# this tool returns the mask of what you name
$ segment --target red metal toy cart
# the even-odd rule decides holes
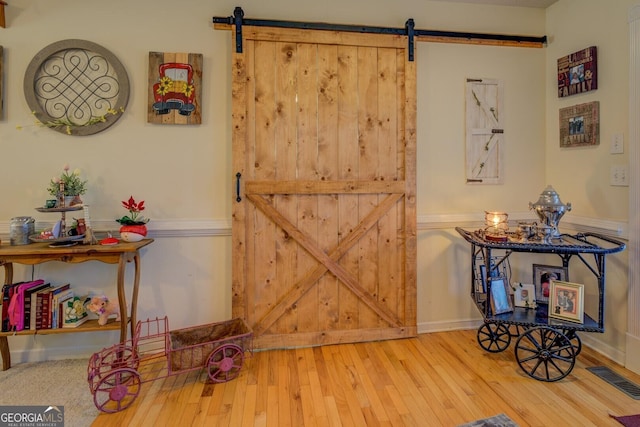
[[[252,351],[253,332],[243,319],[238,318],[228,321],[169,331],[167,317],[138,321],[133,339],[104,349],[92,355],[88,365],[88,382],[96,407],[101,411],[109,413],[117,412],[128,408],[137,398],[142,383],[200,369],[205,368],[210,380],[217,383],[229,381],[237,377],[243,364],[246,350]],[[145,363],[145,371],[150,368],[150,379],[146,380],[142,379],[138,369],[141,363],[151,361],[166,357],[166,366],[162,363],[160,369],[153,373],[153,368],[158,363]]]

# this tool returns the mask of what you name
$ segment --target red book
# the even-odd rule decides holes
[[[50,329],[51,325],[48,318],[48,313],[50,312],[51,298],[51,290],[43,292],[37,295],[37,297],[41,297],[40,308],[39,314],[37,316],[36,321],[36,325],[37,329]],[[38,323],[38,317],[40,321]]]
[[[36,329],[35,324],[35,317],[37,301],[36,299],[37,293],[45,289],[50,288],[50,284],[46,283],[47,284],[42,284],[30,289],[25,292],[24,305],[24,329]]]
[[[34,325],[35,329],[43,329],[43,301],[46,294],[51,292],[52,288],[46,288],[35,294],[35,309],[32,306],[32,311],[35,311],[35,321]],[[33,302],[33,295],[32,300]]]

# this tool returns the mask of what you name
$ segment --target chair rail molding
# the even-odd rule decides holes
[[[148,232],[148,236],[152,238],[173,237],[192,237],[215,236],[231,236],[231,219],[168,219],[160,220],[154,219],[147,224]],[[116,235],[120,227],[114,220],[91,220],[93,230],[97,233],[102,234],[110,232]],[[9,237],[10,221],[0,221],[0,230],[8,230],[5,232],[0,232],[0,239],[9,241]],[[55,222],[53,221],[41,221],[37,220],[37,229],[43,229],[52,228]]]
[[[627,222],[570,215],[563,218],[560,227],[562,232],[593,232],[620,239],[627,239],[629,234]],[[438,214],[418,215],[417,222],[417,226],[418,230],[427,230],[452,228],[457,226],[467,228],[480,228],[484,227],[484,212],[474,213]],[[528,211],[509,213],[509,221],[512,228],[518,221],[539,222],[539,220],[533,212]]]

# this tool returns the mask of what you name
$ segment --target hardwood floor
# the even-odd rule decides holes
[[[532,379],[520,369],[514,355],[514,342],[502,353],[485,352],[477,343],[475,330],[423,334],[409,339],[297,349],[256,352],[245,360],[239,377],[226,383],[206,384],[206,374],[199,371],[153,380],[159,374],[158,367],[166,364],[164,359],[139,367],[143,382],[140,394],[128,409],[114,414],[100,414],[91,426],[379,426],[453,426],[503,413],[521,426],[622,426],[608,415],[640,414],[640,400],[634,400],[584,368],[592,366],[607,366],[636,384],[640,384],[640,377],[584,346],[571,373],[560,381],[549,383]]]

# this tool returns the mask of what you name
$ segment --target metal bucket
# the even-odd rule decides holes
[[[35,226],[35,221],[32,217],[24,216],[12,218],[10,224],[10,245],[25,245],[31,243],[29,239],[30,235],[34,234]]]

